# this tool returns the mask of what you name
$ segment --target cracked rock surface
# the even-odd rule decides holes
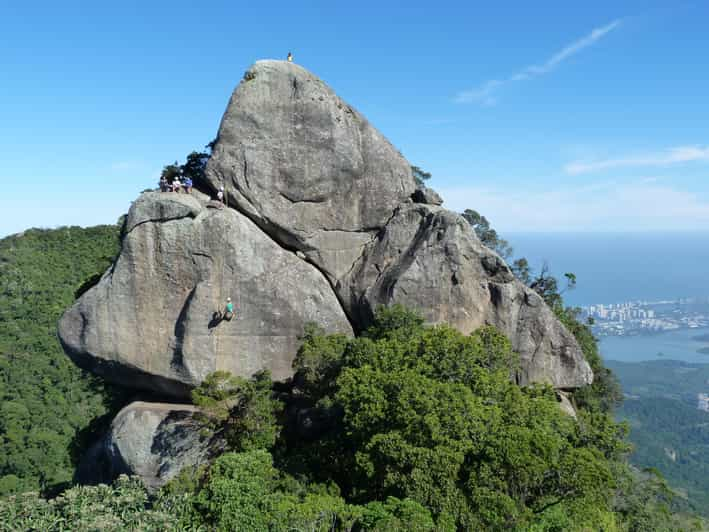
[[[67,352],[77,364],[115,382],[182,398],[209,373],[221,369],[246,377],[261,369],[270,369],[275,379],[287,379],[306,322],[316,322],[328,332],[352,333],[369,326],[376,306],[401,303],[421,311],[429,323],[448,323],[467,334],[485,323],[504,331],[521,357],[518,383],[545,382],[559,389],[572,389],[592,382],[593,374],[576,341],[537,294],[516,280],[503,260],[480,242],[464,218],[439,206],[442,200],[434,191],[415,185],[409,164],[374,127],[313,74],[299,66],[281,61],[258,61],[231,96],[201,191],[209,194],[225,186],[229,208],[217,208],[195,189],[194,196],[154,192],[142,194],[130,209],[120,256],[112,268],[63,315],[58,332]],[[236,315],[231,322],[217,322],[212,313],[223,308],[227,297],[234,299]]]
[[[590,383],[593,375],[574,337],[557,319],[538,294],[518,281],[501,258],[481,243],[465,220],[457,214],[434,205],[406,204],[399,209],[375,241],[370,245],[346,279],[338,286],[348,310],[358,324],[365,325],[370,321],[377,306],[398,303],[419,310],[429,323],[447,323],[467,334],[487,323],[496,326],[511,340],[513,347],[520,355],[521,367],[517,377],[518,383],[544,382],[559,388],[575,388]]]
[[[220,126],[216,144],[207,169],[208,180],[213,189],[225,186],[229,199],[285,246],[303,251],[328,277],[337,278],[346,273],[361,253],[362,248],[385,223],[398,204],[407,199],[416,188],[409,163],[362,115],[341,99],[320,79],[302,67],[288,62],[267,60],[255,62],[232,95]]]
[[[59,334],[66,351],[78,365],[115,382],[175,396],[187,397],[191,388],[215,370],[226,370],[238,375],[249,376],[261,369],[269,369],[276,380],[291,376],[291,364],[306,322],[316,322],[328,331],[352,334],[352,329],[328,282],[316,268],[277,245],[250,220],[232,209],[210,209],[202,207],[197,200],[172,193],[144,193],[131,207],[121,252],[114,266],[64,314],[59,325]],[[233,299],[236,314],[231,321],[218,321],[213,314],[224,308],[227,296]]]

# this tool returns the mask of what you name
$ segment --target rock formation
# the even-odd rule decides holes
[[[497,326],[510,338],[522,361],[519,383],[547,382],[562,390],[590,383],[593,375],[572,335],[559,322],[538,295],[515,279],[501,257],[482,245],[463,218],[440,207],[441,199],[433,190],[416,186],[409,164],[371,124],[314,75],[299,66],[281,61],[260,61],[250,68],[229,101],[201,189],[212,194],[223,185],[231,208],[213,209],[203,195],[188,196],[171,193],[145,193],[133,204],[128,215],[121,253],[113,267],[65,313],[58,327],[64,347],[77,364],[116,382],[182,398],[209,373],[220,369],[246,376],[266,367],[276,379],[287,379],[304,325],[312,321],[331,331],[350,333],[367,327],[377,306],[399,303],[421,310],[430,323],[448,322],[467,334],[484,323]],[[228,323],[213,319],[229,295],[235,300],[236,317]]]
[[[94,445],[83,459],[77,472],[77,481],[84,484],[109,483],[121,474],[138,475],[149,488],[158,488],[176,476],[184,467],[201,465],[224,446],[219,439],[204,439],[199,436],[199,423],[193,418],[196,408],[192,406],[157,403],[134,402],[122,409],[113,421],[107,434]]]
[[[276,244],[246,217],[231,209],[210,209],[190,196],[157,192],[144,194],[130,207],[120,257],[98,284],[81,297],[59,322],[60,337],[66,350],[78,365],[120,384],[183,397],[208,374],[218,370],[226,370],[238,375],[250,375],[261,369],[270,369],[275,379],[283,379],[291,375],[291,363],[305,324],[314,321],[329,331],[351,333],[351,327],[327,281],[318,270]],[[228,322],[215,318],[214,313],[224,308],[227,296],[234,300],[236,317]]]
[[[461,216],[434,205],[406,204],[400,207],[375,241],[366,248],[364,254],[339,286],[348,312],[355,316],[358,323],[367,324],[377,306],[398,303],[420,310],[429,323],[448,323],[466,333],[486,324],[494,325],[508,336],[521,359],[521,369],[517,379],[520,384],[547,382],[561,389],[578,387],[591,382],[592,374],[574,338],[557,319],[538,294],[515,279],[508,267],[498,255],[481,244],[467,222]]]
[[[77,364],[112,381],[167,396],[183,398],[212,371],[223,370],[247,377],[262,369],[270,369],[275,379],[288,379],[305,323],[315,322],[329,332],[354,333],[367,327],[377,306],[398,303],[420,310],[429,323],[449,323],[466,334],[487,323],[506,333],[522,360],[518,383],[545,382],[562,391],[591,383],[593,374],[574,338],[536,293],[517,281],[503,260],[480,242],[465,219],[441,207],[442,199],[432,190],[416,184],[409,163],[369,122],[308,70],[283,61],[259,61],[248,70],[229,101],[203,183],[197,183],[193,196],[154,192],[143,193],[131,206],[118,259],[95,286],[83,294],[61,319],[58,332],[65,350]],[[90,459],[101,458],[107,477],[123,472],[140,474],[152,487],[162,484],[182,466],[206,459],[210,445],[199,441],[191,428],[191,406],[133,403],[118,415],[109,434],[93,450]],[[231,321],[221,321],[216,313],[223,308],[227,297],[233,298],[236,315]],[[225,189],[228,208],[208,200],[221,186]]]
[[[222,120],[213,154],[208,164],[207,175],[213,189],[224,186],[230,200],[276,240],[287,248],[301,251],[332,280],[345,274],[360,255],[363,247],[373,239],[400,203],[408,199],[416,188],[409,163],[370,123],[313,74],[295,64],[279,61],[259,61],[245,74],[244,79],[234,92]]]

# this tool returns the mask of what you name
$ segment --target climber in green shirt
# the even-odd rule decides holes
[[[228,297],[223,318],[228,321],[232,319],[233,315],[233,304],[230,297]]]

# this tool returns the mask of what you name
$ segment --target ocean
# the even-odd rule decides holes
[[[616,303],[635,300],[647,300],[652,301],[694,297],[709,297],[709,232],[677,233],[647,233],[516,233],[503,235],[514,248],[514,257],[526,257],[536,271],[547,261],[553,274],[561,278],[566,271],[577,275],[577,287],[563,295],[567,304],[577,306]],[[604,358],[629,362],[663,359],[672,359],[698,363],[709,363],[709,355],[698,354],[697,350],[709,344],[693,341],[692,337],[709,333],[709,329],[690,329],[667,332],[649,336],[607,337],[601,339],[600,349]]]

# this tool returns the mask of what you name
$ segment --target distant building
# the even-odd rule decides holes
[[[700,393],[699,395],[698,393],[698,404],[697,409],[709,412],[709,394]]]

